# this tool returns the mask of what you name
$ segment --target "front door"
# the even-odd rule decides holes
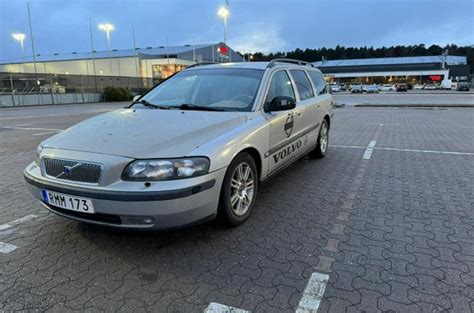
[[[302,149],[304,145],[303,141],[297,138],[298,129],[302,129],[301,109],[297,106],[295,109],[284,111],[266,113],[270,123],[269,151],[265,155],[267,159],[270,173],[276,170],[300,154],[305,149]],[[282,96],[296,98],[292,82],[286,70],[281,70],[274,73],[271,79],[270,84],[265,101],[270,102],[275,97]]]

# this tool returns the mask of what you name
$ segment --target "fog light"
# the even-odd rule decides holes
[[[134,216],[132,217],[128,217],[126,218],[126,222],[127,224],[140,225],[150,225],[154,224],[155,221],[153,217],[141,216]]]
[[[152,218],[144,218],[143,221],[145,224],[152,224],[154,223],[154,219]]]

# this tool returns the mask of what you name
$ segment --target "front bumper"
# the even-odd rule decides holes
[[[80,221],[120,228],[153,229],[167,229],[181,227],[214,218],[217,213],[220,192],[226,169],[221,169],[203,176],[175,181],[151,183],[150,187],[144,188],[142,182],[127,183],[128,191],[120,187],[115,188],[109,187],[87,186],[71,182],[55,181],[42,175],[40,169],[35,163],[31,163],[24,171],[24,177],[33,196],[40,200],[43,206],[49,210],[61,216]],[[95,214],[81,213],[52,206],[44,202],[42,194],[43,189],[91,199],[95,210]]]

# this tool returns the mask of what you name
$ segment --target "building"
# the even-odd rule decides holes
[[[329,81],[334,81],[344,83],[362,83],[366,84],[375,83],[379,84],[388,83],[406,82],[411,83],[436,83],[448,78],[454,81],[465,81],[469,79],[470,67],[467,63],[466,57],[461,56],[443,55],[438,56],[402,57],[380,58],[354,59],[336,60],[325,60],[312,63],[322,71]]]
[[[103,76],[134,77],[151,78],[155,80],[160,80],[196,62],[242,62],[244,57],[221,43],[210,44],[175,46],[165,46],[118,50],[114,49],[110,51],[98,51],[82,53],[74,52],[66,54],[36,55],[36,74],[92,75]],[[9,73],[35,73],[33,56],[22,59],[0,61],[0,72]]]

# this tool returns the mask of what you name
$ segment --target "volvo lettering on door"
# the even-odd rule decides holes
[[[307,140],[298,139],[298,140],[294,142],[273,154],[272,157],[274,161],[275,164],[277,164],[293,155],[299,151],[305,144]]]

